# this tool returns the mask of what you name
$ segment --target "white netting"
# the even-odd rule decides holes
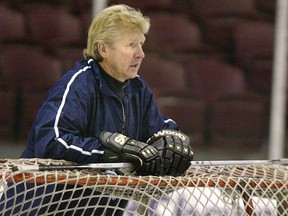
[[[184,177],[131,176],[115,175],[111,172],[102,173],[97,170],[69,170],[22,172],[12,172],[12,167],[19,164],[30,165],[36,164],[51,165],[70,165],[74,163],[61,160],[29,159],[21,159],[15,160],[4,159],[0,161],[0,197],[2,194],[0,205],[0,215],[106,215],[172,215],[266,215],[288,215],[288,166],[284,164],[231,165],[219,166],[191,166]]]

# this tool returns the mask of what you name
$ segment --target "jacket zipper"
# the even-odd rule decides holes
[[[120,130],[122,130],[122,134],[125,135],[126,131],[125,133],[125,123],[126,121],[125,110],[123,102],[119,100],[121,104],[122,108],[122,121],[123,121],[122,125],[122,129]]]

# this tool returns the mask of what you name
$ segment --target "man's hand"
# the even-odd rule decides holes
[[[148,139],[147,143],[155,147],[159,151],[160,155],[163,159],[164,165],[164,169],[163,174],[166,175],[178,176],[184,174],[191,164],[190,161],[194,160],[193,159],[193,153],[192,148],[190,145],[190,138],[186,135],[178,131],[174,130],[166,129],[167,130],[162,130],[156,133],[150,138]]]
[[[136,167],[136,173],[139,175],[162,175],[163,169],[160,156],[158,150],[154,147],[143,142],[141,142],[132,139],[119,133],[103,132],[100,135],[100,139],[103,145],[118,154],[123,162],[130,162],[135,163]]]

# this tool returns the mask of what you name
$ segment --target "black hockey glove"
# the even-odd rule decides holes
[[[119,155],[122,162],[128,162],[135,163],[136,169],[136,174],[141,175],[162,175],[162,171],[161,160],[158,150],[156,148],[145,143],[134,140],[122,134],[117,133],[105,132],[100,133],[100,139],[102,143],[105,147],[110,149],[115,152]]]
[[[190,138],[186,135],[178,131],[174,130],[166,129],[167,130],[162,130],[156,133],[150,138],[148,139],[147,143],[155,147],[159,152],[161,157],[163,158],[164,168],[163,174],[166,175],[178,176],[184,174],[191,164],[190,161],[194,160],[193,159],[193,153],[192,148],[190,145]]]
[[[100,160],[99,162],[104,163],[116,163],[123,162],[121,156],[117,153],[108,148],[105,148],[104,150],[104,154],[101,155]]]

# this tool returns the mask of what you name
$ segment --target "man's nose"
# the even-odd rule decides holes
[[[145,56],[145,54],[143,50],[142,46],[137,49],[136,57],[139,58],[144,58]]]

